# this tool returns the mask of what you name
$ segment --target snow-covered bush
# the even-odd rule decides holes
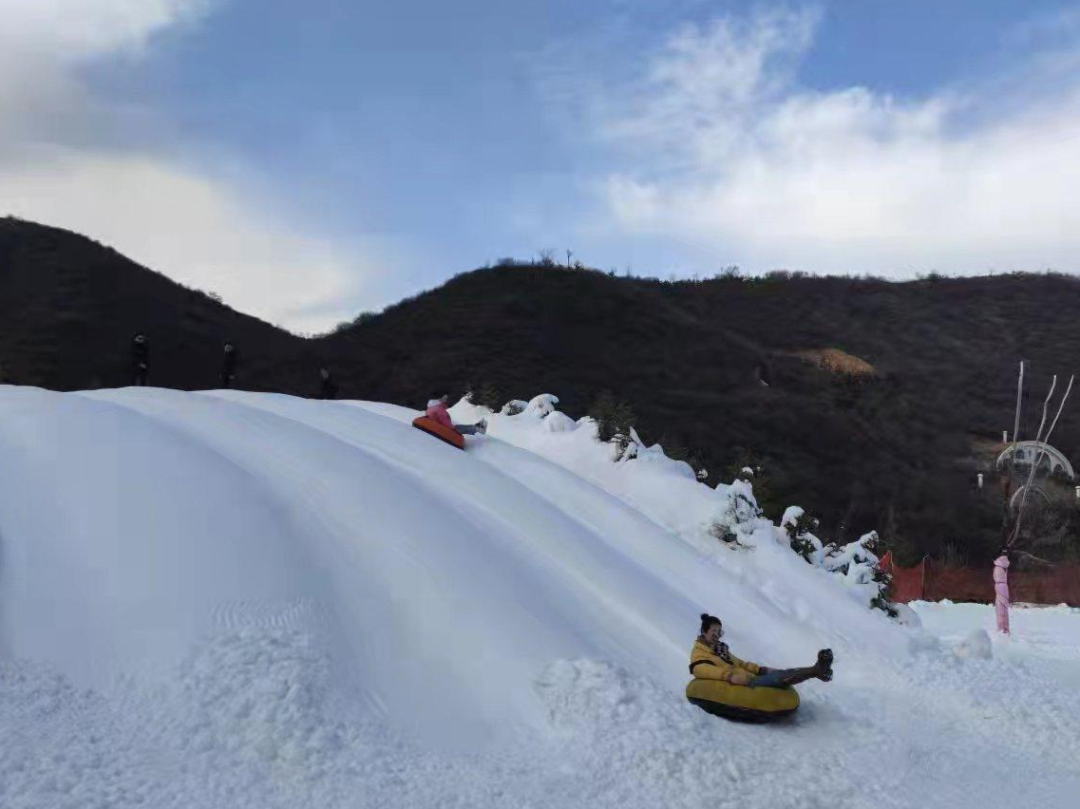
[[[527,403],[523,411],[524,414],[535,417],[543,418],[556,412],[556,406],[559,401],[558,397],[551,394],[542,394],[535,397]]]
[[[767,464],[759,453],[746,447],[736,446],[730,449],[730,462],[725,465],[721,473],[721,480],[737,479],[752,482],[756,500],[764,513],[774,516],[782,510],[783,505],[775,499]]]
[[[528,406],[528,403],[521,400],[510,400],[504,404],[500,411],[500,415],[509,416],[515,416],[523,413]]]
[[[873,585],[873,593],[869,606],[885,611],[891,616],[897,615],[887,598],[891,577],[881,569],[877,553],[880,549],[880,540],[876,531],[871,531],[853,542],[841,547],[831,546],[827,548],[822,565],[828,570],[843,576],[852,585]]]
[[[609,391],[604,391],[595,400],[589,410],[589,415],[596,424],[599,441],[614,443],[619,449],[617,457],[621,459],[632,443],[640,443],[640,438],[635,442],[633,432],[636,416],[630,405],[625,402],[617,401]]]
[[[790,547],[804,558],[809,564],[820,564],[824,544],[811,532],[820,524],[818,520],[798,506],[792,506],[786,510],[781,520],[781,527],[785,532],[788,538]]]
[[[754,497],[752,483],[744,480],[736,480],[726,487],[723,501],[715,518],[708,529],[710,535],[729,545],[738,546],[751,546],[755,543],[748,540],[766,521]]]
[[[709,527],[709,534],[727,545],[741,545],[738,541],[738,535],[726,524],[717,520]]]
[[[799,507],[793,506],[786,510],[781,521],[781,529],[791,548],[809,563],[821,567],[843,578],[848,585],[867,591],[869,606],[883,611],[894,618],[899,613],[887,598],[891,577],[882,570],[879,563],[880,540],[875,530],[865,534],[855,541],[840,547],[830,542],[827,546],[811,532],[819,522]]]
[[[494,385],[489,383],[481,385],[476,390],[470,390],[466,397],[469,403],[494,411],[499,408],[503,401],[502,394]]]

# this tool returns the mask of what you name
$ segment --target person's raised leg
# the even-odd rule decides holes
[[[749,684],[750,687],[764,687],[781,688],[790,684],[789,680],[796,677],[801,670],[797,669],[772,669],[763,674],[758,675],[751,680]]]
[[[833,675],[832,670],[833,655],[831,649],[819,650],[816,666],[804,668],[768,670],[765,674],[759,675],[750,682],[750,687],[784,687],[796,685],[807,680],[816,678],[825,681],[831,680]]]
[[[806,668],[784,669],[769,670],[766,674],[756,676],[750,683],[750,687],[766,687],[781,688],[795,685],[810,679],[819,677],[820,672],[816,666]]]

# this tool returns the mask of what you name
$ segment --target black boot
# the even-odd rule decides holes
[[[818,654],[816,667],[819,672],[819,679],[827,682],[831,680],[833,676],[832,668],[833,660],[833,653],[831,649],[822,649]]]

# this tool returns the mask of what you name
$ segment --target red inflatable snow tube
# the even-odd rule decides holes
[[[465,446],[464,437],[456,430],[446,426],[432,418],[425,415],[417,418],[412,422],[413,426],[436,437],[445,442],[459,449],[464,450]]]

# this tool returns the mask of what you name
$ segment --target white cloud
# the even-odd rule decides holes
[[[718,159],[739,148],[758,109],[785,90],[797,57],[809,46],[818,15],[813,12],[770,11],[759,14],[750,22],[719,18],[703,29],[687,23],[667,38],[663,52],[649,62],[643,75],[630,87],[625,110],[603,122],[606,137],[640,143],[652,151],[661,149],[665,155],[689,157],[695,161]]]
[[[0,41],[7,50],[13,49],[48,57],[65,62],[74,62],[87,58],[126,49],[137,49],[145,46],[152,35],[183,21],[193,20],[207,9],[208,0],[4,0],[4,26],[0,31]]]
[[[819,93],[798,85],[797,65],[811,46],[818,18],[814,12],[762,12],[741,20],[721,18],[705,26],[686,25],[671,35],[635,81],[606,91],[593,131],[633,159],[633,168],[615,172],[604,181],[604,197],[620,228],[697,242],[757,271],[781,266],[823,272],[870,272],[901,275],[931,269],[953,272],[1046,268],[1080,272],[1080,211],[1076,191],[1080,177],[1080,81],[1062,67],[1075,64],[1076,51],[1063,48],[1018,63],[1014,79],[980,87],[948,88],[917,100],[902,100],[857,85]]]
[[[86,92],[79,83],[74,72],[82,65],[96,58],[121,56],[136,57],[146,48],[152,36],[178,24],[194,21],[208,9],[208,0],[4,0],[0,30],[0,112],[4,125],[0,138],[9,142],[30,132],[47,138],[48,127],[35,126],[56,121],[59,112],[66,112],[68,122],[75,116],[71,112],[87,115]]]
[[[153,46],[153,36],[197,20],[208,8],[208,0],[3,0],[4,25],[0,29],[0,212],[74,230],[108,244],[136,260],[183,283],[216,292],[237,308],[299,331],[319,331],[350,315],[367,267],[328,241],[296,231],[281,213],[272,213],[256,201],[250,184],[239,181],[233,167],[193,166],[170,154],[139,151],[109,141],[118,115],[106,100],[96,98],[81,81],[79,69],[95,59],[137,59]]]
[[[358,268],[328,244],[292,231],[287,224],[252,209],[232,187],[152,157],[49,149],[34,151],[23,167],[0,168],[0,185],[6,208],[16,216],[59,224],[120,248],[126,255],[185,284],[217,293],[234,305],[300,331],[316,331],[347,317],[350,312],[326,310],[326,303],[351,295],[350,280]]]

